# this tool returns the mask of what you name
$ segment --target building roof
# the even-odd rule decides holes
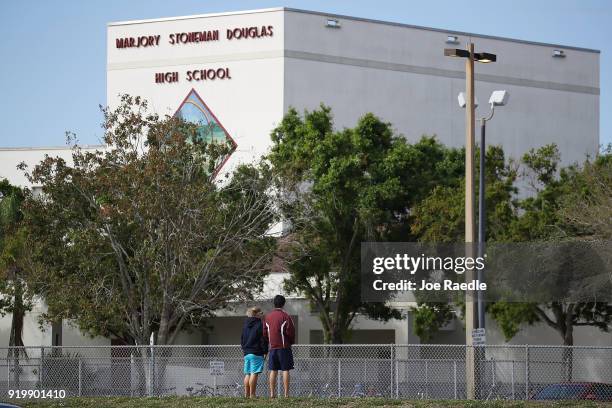
[[[139,24],[170,21],[194,19],[208,17],[212,17],[237,15],[263,13],[279,11],[286,11],[316,15],[327,17],[380,24],[424,30],[439,32],[449,34],[466,36],[506,41],[524,44],[552,47],[595,53],[600,53],[600,50],[552,43],[539,42],[505,37],[473,33],[422,26],[358,17],[329,13],[285,7],[278,7],[274,8],[269,8],[239,11],[225,12],[173,17],[121,21],[115,22],[108,22],[108,26],[115,26]]]

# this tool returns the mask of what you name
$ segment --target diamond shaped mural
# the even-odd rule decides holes
[[[192,89],[176,111],[175,115],[181,118],[185,121],[197,125],[197,130],[199,138],[204,141],[212,143],[227,143],[230,148],[229,152],[220,162],[214,172],[213,176],[217,174],[232,154],[236,149],[237,145],[234,140],[194,89]]]

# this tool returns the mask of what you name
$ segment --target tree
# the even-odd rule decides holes
[[[11,314],[11,326],[8,346],[13,348],[9,350],[7,358],[13,358],[15,380],[18,386],[20,376],[19,361],[20,357],[28,357],[24,346],[23,337],[24,318],[26,313],[32,309],[32,295],[26,284],[26,275],[31,267],[30,259],[28,255],[27,244],[27,234],[24,226],[21,208],[24,197],[23,191],[19,188],[13,186],[6,180],[0,180],[0,187],[0,315]]]
[[[92,335],[115,336],[127,344],[146,345],[153,333],[157,344],[172,344],[182,330],[201,321],[232,302],[248,299],[261,288],[263,279],[269,269],[275,241],[265,235],[274,218],[273,209],[268,193],[267,168],[239,167],[230,179],[216,181],[210,176],[229,147],[199,138],[197,126],[172,117],[161,118],[149,113],[146,101],[125,95],[116,109],[104,109],[105,149],[87,153],[75,145],[72,156],[74,165],[69,166],[60,158],[47,157],[27,175],[31,182],[42,186],[42,197],[28,197],[25,208],[29,228],[36,239],[32,252],[45,269],[31,278],[29,284],[48,304],[45,320],[70,319],[83,331]]]
[[[577,236],[585,237],[602,240],[608,240],[612,238],[612,145],[609,145],[604,151],[593,160],[586,161],[582,167],[569,181],[569,185],[566,194],[561,198],[559,214],[564,223],[571,226]]]
[[[414,315],[414,330],[416,335],[419,336],[421,342],[425,343],[430,341],[440,328],[449,323],[454,318],[455,314],[454,306],[449,303],[443,303],[424,301],[418,301],[417,306],[412,308],[411,310]]]
[[[390,126],[371,114],[364,115],[354,128],[334,131],[332,115],[329,108],[322,106],[317,111],[305,112],[303,118],[292,108],[272,134],[273,146],[269,157],[280,194],[280,208],[288,230],[290,244],[285,256],[290,277],[285,282],[286,290],[305,295],[319,314],[326,343],[343,343],[357,313],[381,320],[401,317],[400,313],[382,303],[365,303],[360,301],[360,243],[367,241],[401,241],[409,239],[410,208],[429,193],[435,185],[446,185],[460,176],[462,163],[460,151],[446,149],[432,138],[425,138],[411,146],[402,136],[394,135]]]
[[[25,284],[25,274],[30,265],[27,249],[26,240],[27,235],[23,223],[23,216],[21,208],[24,197],[23,190],[11,185],[7,180],[1,180],[0,185],[0,291],[4,296],[0,300],[0,311],[2,315],[10,313],[12,315],[9,346],[20,347],[24,346],[22,337],[24,316],[27,311],[31,310],[32,304],[32,297]]]
[[[605,200],[605,187],[600,186],[591,176],[593,172],[593,166],[601,166],[605,173],[606,163],[610,163],[609,157],[601,156],[592,164],[588,159],[582,167],[574,165],[559,170],[560,156],[556,145],[548,145],[536,150],[532,150],[524,155],[523,160],[530,183],[535,189],[536,194],[521,201],[518,207],[523,214],[510,224],[508,239],[514,241],[547,241],[580,239],[582,235],[577,225],[572,223],[568,217],[571,206],[576,204],[577,194],[583,194],[583,198],[591,197],[590,191],[601,199]],[[545,304],[499,304],[491,309],[492,316],[499,322],[506,338],[510,340],[518,331],[521,323],[533,324],[541,321],[558,332],[564,345],[573,345],[573,329],[578,326],[587,326],[596,327],[605,332],[609,331],[612,320],[612,306],[606,302],[569,302],[556,301]]]
[[[419,241],[431,243],[449,243],[462,242],[464,237],[464,212],[465,186],[464,177],[456,179],[455,184],[436,186],[431,193],[415,206],[410,230]],[[486,153],[487,166],[485,174],[487,187],[486,192],[487,216],[487,240],[498,240],[503,237],[508,225],[515,219],[516,215],[514,210],[516,189],[514,185],[517,175],[516,166],[511,162],[506,161],[503,150],[497,146],[490,146]],[[429,341],[440,328],[451,321],[456,311],[462,313],[464,306],[462,302],[456,304],[419,301],[417,307],[413,308],[415,332],[423,341]],[[478,163],[475,174],[479,174]],[[481,154],[479,150],[475,154]]]
[[[586,180],[595,180],[591,175],[601,170],[593,171],[593,165],[588,161],[582,168],[575,166],[559,169],[559,153],[556,145],[547,145],[526,153],[522,159],[523,168],[522,177],[533,190],[533,195],[521,200],[514,199],[516,170],[499,160],[490,161],[487,151],[487,241],[512,242],[572,240],[580,236],[579,226],[569,221],[576,219],[577,193],[593,199],[593,211],[601,215],[605,208],[607,186],[602,185],[599,176],[590,188]],[[573,345],[573,328],[577,326],[591,326],[607,332],[612,321],[612,307],[606,302],[584,302],[570,303],[557,301],[544,304],[499,302],[487,304],[487,311],[497,322],[507,340],[515,336],[523,324],[545,323],[559,333],[564,345]],[[441,242],[461,242],[463,227],[463,203],[460,199],[463,195],[462,185],[451,188],[437,188],[415,211],[414,233],[420,236],[421,240]],[[607,157],[600,157],[594,162],[600,165],[611,162]],[[501,149],[495,148],[498,159],[504,157]],[[435,331],[439,326],[430,324],[429,330]],[[445,216],[440,218],[441,210]],[[440,320],[428,319],[434,322]]]
[[[454,243],[463,241],[464,233],[465,210],[464,206],[465,194],[465,183],[462,173],[462,178],[457,178],[452,185],[437,185],[431,193],[414,207],[414,217],[410,227],[413,234],[422,242],[431,242]],[[485,173],[487,214],[487,240],[502,240],[506,233],[507,227],[516,219],[515,208],[517,204],[515,197],[517,191],[515,184],[517,177],[517,169],[513,162],[507,162],[503,150],[497,146],[490,146],[486,153],[486,169]],[[480,174],[477,161],[476,175]]]
[[[571,227],[576,236],[589,240],[608,241],[612,240],[612,145],[608,145],[602,153],[593,160],[588,160],[581,169],[570,182],[567,194],[562,197],[560,205],[559,214],[565,224]],[[612,271],[608,275],[611,283],[612,281]]]

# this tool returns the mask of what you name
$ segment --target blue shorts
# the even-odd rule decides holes
[[[244,374],[247,375],[258,373],[260,373],[263,371],[264,363],[264,357],[252,354],[247,354],[244,358]]]
[[[285,349],[274,349],[270,350],[269,354],[268,369],[272,371],[286,371],[290,370],[294,368],[294,364],[292,351],[289,347]]]

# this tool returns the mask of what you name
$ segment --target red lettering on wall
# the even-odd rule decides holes
[[[226,29],[226,36],[228,40],[237,39],[259,38],[266,37],[273,37],[273,28],[272,24],[267,26],[255,26],[238,28]]]
[[[155,83],[174,83],[178,82],[178,72],[164,72],[160,73],[155,73]]]
[[[132,37],[116,38],[116,48],[137,48],[144,47],[159,46],[160,35],[150,35],[146,36]]]
[[[213,41],[217,41],[219,38],[219,30],[207,30],[209,31],[187,32],[177,33],[173,33],[169,35],[169,43],[172,45],[181,44],[196,43]]]
[[[191,70],[186,71],[186,77],[189,82],[194,81],[220,80],[228,79],[232,79],[230,74],[230,70],[227,66],[223,68],[218,68]]]
[[[198,43],[217,41],[220,39],[219,30],[202,30],[204,31],[182,32],[169,34],[168,41],[170,45]],[[229,40],[250,39],[269,37],[273,37],[273,31],[274,27],[271,24],[266,26],[255,26],[230,28],[226,30],[226,38]],[[159,46],[160,35],[144,35],[135,37],[123,37],[115,39],[115,45],[117,49],[132,48],[142,48],[155,46]]]

